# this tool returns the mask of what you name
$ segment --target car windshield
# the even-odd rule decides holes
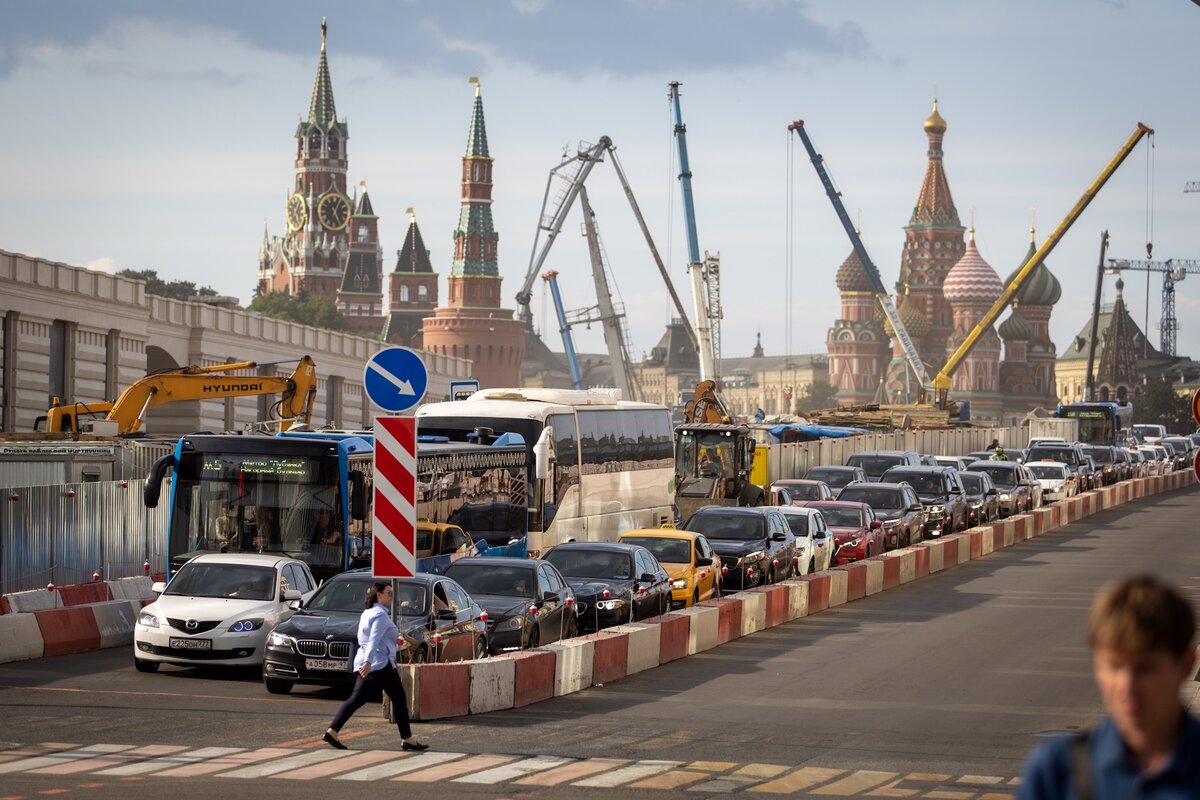
[[[1051,460],[1061,462],[1070,466],[1078,466],[1080,462],[1077,451],[1072,448],[1066,447],[1046,447],[1040,446],[1029,449],[1028,458],[1029,461],[1045,460]]]
[[[862,468],[869,477],[878,478],[891,467],[902,464],[905,460],[899,456],[880,456],[855,454],[850,456],[847,462],[847,466],[856,466]]]
[[[854,478],[854,474],[852,470],[823,469],[815,468],[808,471],[805,476],[805,479],[822,481],[832,489],[839,489],[851,482]]]
[[[970,471],[985,472],[989,475],[995,486],[1009,488],[1016,486],[1016,470],[1010,467],[998,465],[974,465],[970,467]]]
[[[765,518],[759,515],[698,512],[691,517],[685,525],[685,529],[704,534],[708,539],[749,541],[765,538]]]
[[[341,579],[335,578],[326,581],[305,607],[305,611],[360,614],[363,610],[366,596],[372,581],[345,578]],[[410,616],[420,616],[428,613],[425,588],[424,584],[400,581],[395,583],[396,591],[395,599],[398,613]]]
[[[821,512],[828,526],[835,527],[860,527],[864,525],[862,509],[854,508],[822,507]]]
[[[1098,463],[1113,463],[1114,459],[1113,452],[1110,448],[1088,448],[1084,453],[1092,458]]]
[[[973,474],[969,472],[960,472],[960,479],[966,493],[978,493],[983,491],[983,478],[977,473]]]
[[[472,596],[481,595],[521,598],[534,598],[537,583],[533,568],[524,566],[509,566],[491,563],[477,563],[475,559],[461,559],[447,568],[444,574],[455,581]]]
[[[808,515],[803,514],[785,513],[784,516],[792,533],[798,537],[807,537],[809,530]]]
[[[213,562],[191,562],[181,567],[163,594],[196,597],[214,597],[266,601],[275,599],[276,571],[273,567]]]
[[[1036,479],[1046,479],[1061,480],[1066,478],[1065,468],[1060,466],[1031,464],[1026,467]]]
[[[813,484],[786,484],[781,488],[785,488],[794,500],[815,500],[822,499],[821,486]]]
[[[659,537],[622,537],[620,542],[644,547],[651,552],[660,563],[687,564],[691,562],[691,552],[692,546],[690,540],[686,539]]]
[[[851,486],[843,490],[838,499],[865,503],[874,509],[888,511],[899,510],[902,506],[902,492],[895,490]]]
[[[546,554],[545,559],[554,565],[563,576],[570,578],[586,578],[608,580],[629,580],[632,576],[631,556],[627,553],[596,550],[574,549],[563,549],[557,548]]]
[[[919,473],[893,473],[887,476],[887,482],[907,482],[919,495],[945,495],[945,487],[942,476]]]

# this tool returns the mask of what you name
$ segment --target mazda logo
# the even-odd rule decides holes
[[[199,623],[195,619],[190,619],[185,622],[185,627],[189,630],[193,630],[197,628]]]

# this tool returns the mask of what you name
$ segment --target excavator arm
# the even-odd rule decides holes
[[[275,416],[281,420],[281,429],[286,431],[297,418],[309,424],[316,392],[315,361],[306,355],[300,359],[296,369],[289,377],[266,376],[231,376],[226,373],[263,366],[258,362],[250,361],[204,367],[188,366],[179,370],[149,375],[128,387],[113,404],[107,419],[118,423],[118,433],[123,436],[138,431],[148,410],[164,403],[193,400],[278,394],[282,397],[274,408]]]
[[[727,407],[717,393],[715,380],[704,380],[697,384],[693,400],[686,405],[684,413],[684,423],[689,424],[703,423],[724,424],[729,424],[731,420]]]

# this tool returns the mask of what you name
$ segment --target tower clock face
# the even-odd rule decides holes
[[[323,196],[318,203],[317,208],[318,219],[327,230],[340,231],[347,226],[350,214],[350,205],[348,199],[339,193],[334,192]]]
[[[308,219],[308,210],[306,200],[300,193],[296,193],[289,198],[286,211],[287,221],[289,226],[292,231],[299,231],[306,223]]]

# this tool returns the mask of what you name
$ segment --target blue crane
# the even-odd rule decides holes
[[[566,315],[557,280],[558,272],[554,270],[549,270],[541,276],[549,285],[560,327],[560,333],[562,338],[574,388],[581,390],[586,389],[579,366],[570,325],[567,320]]]

